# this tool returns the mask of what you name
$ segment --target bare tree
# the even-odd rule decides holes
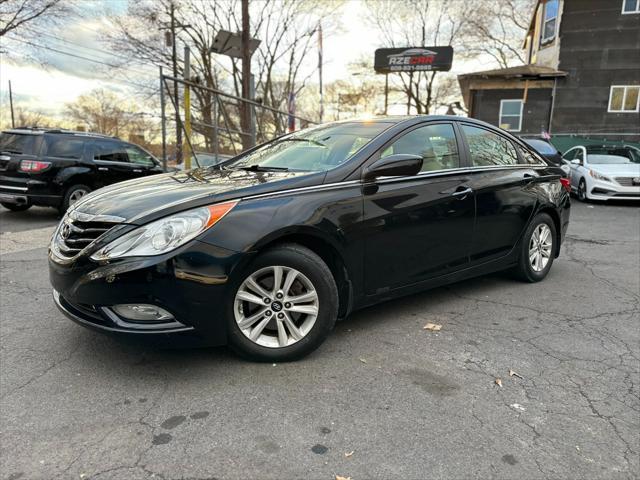
[[[444,46],[449,45],[465,48],[462,36],[466,22],[480,9],[487,6],[476,2],[456,0],[407,0],[400,2],[393,0],[365,0],[370,13],[367,21],[378,30],[386,46],[391,47],[432,46]],[[433,111],[438,71],[417,71],[415,72],[393,75],[393,81],[399,80],[402,88],[408,99],[408,111],[412,106],[418,114],[427,114]]]
[[[529,21],[533,12],[535,0],[494,0],[478,11],[465,22],[464,34],[467,40],[467,46],[466,55],[472,57],[487,55],[494,59],[500,68],[506,68],[515,64],[522,64],[526,62],[522,45],[529,26]]]
[[[151,128],[150,123],[144,116],[128,108],[127,101],[114,93],[103,89],[96,89],[89,93],[80,96],[73,102],[66,105],[66,111],[69,121],[74,122],[76,126],[81,126],[90,131],[113,136],[128,135],[142,135]]]
[[[16,32],[21,29],[41,22],[47,20],[55,20],[60,19],[69,13],[71,4],[68,0],[0,0],[0,37],[12,32]]]
[[[323,29],[330,32],[334,21],[331,14],[341,5],[341,0],[265,0],[251,3],[251,35],[260,39],[262,43],[253,57],[257,98],[266,106],[284,111],[290,94],[299,94],[315,70],[315,63],[310,66],[305,60],[315,45],[315,35],[319,19],[325,17]],[[195,132],[202,134],[208,147],[212,138],[210,126],[216,122],[213,110],[214,103],[218,103],[219,111],[231,130],[239,130],[240,120],[238,105],[228,101],[223,104],[207,89],[220,89],[241,96],[241,61],[212,53],[213,40],[221,29],[237,33],[241,28],[240,0],[183,0],[175,3],[176,21],[180,28],[179,43],[189,45],[192,52],[192,79],[206,88],[192,90],[193,107],[192,120]],[[170,66],[171,52],[164,47],[164,36],[168,22],[168,14],[172,0],[158,0],[151,4],[144,2],[131,3],[126,14],[111,18],[115,28],[104,34],[113,49],[145,63],[157,63]],[[272,133],[284,131],[287,117],[263,110],[259,115],[259,125]],[[183,75],[180,62],[179,75]]]

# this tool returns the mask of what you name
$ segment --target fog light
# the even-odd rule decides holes
[[[169,312],[157,306],[148,304],[122,304],[111,307],[114,312],[125,319],[140,322],[165,322],[173,320],[175,318]]]

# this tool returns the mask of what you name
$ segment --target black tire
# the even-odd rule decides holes
[[[557,232],[555,224],[552,218],[547,213],[541,213],[536,215],[524,233],[520,248],[520,254],[518,264],[513,271],[520,280],[531,283],[538,282],[544,279],[549,272],[553,263],[557,249]],[[530,259],[530,249],[532,246],[532,238],[535,231],[542,225],[546,225],[550,231],[551,244],[550,253],[547,263],[539,272],[535,270]]]
[[[60,214],[64,214],[68,209],[72,203],[74,196],[78,194],[78,192],[84,191],[85,194],[91,192],[91,188],[86,185],[81,184],[73,185],[67,189],[63,198],[63,201],[59,209]]]
[[[587,194],[586,189],[586,182],[584,178],[581,178],[579,182],[578,188],[577,191],[577,197],[580,201],[584,202],[588,202]]]
[[[1,202],[0,204],[5,208],[12,211],[16,212],[20,212],[28,210],[32,206],[29,204],[17,204]]]
[[[281,362],[297,360],[311,353],[325,340],[335,325],[338,312],[338,292],[332,272],[320,257],[306,247],[296,244],[281,244],[262,253],[231,283],[227,303],[226,315],[229,344],[234,351],[244,357],[255,361],[268,362]],[[280,347],[271,347],[260,345],[249,339],[238,326],[235,315],[235,296],[245,280],[254,273],[271,266],[281,266],[294,269],[303,274],[311,283],[317,294],[318,304],[318,313],[314,324],[305,336],[291,345]],[[264,330],[273,331],[275,324],[269,323]],[[275,321],[275,306],[271,322]]]

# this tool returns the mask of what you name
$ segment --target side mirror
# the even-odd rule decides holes
[[[380,159],[375,162],[364,171],[364,181],[372,180],[378,177],[383,177],[412,176],[418,174],[422,168],[423,160],[421,156],[410,154],[395,154]]]
[[[582,162],[578,159],[573,159],[572,161],[571,159],[571,164],[577,165],[581,165]]]

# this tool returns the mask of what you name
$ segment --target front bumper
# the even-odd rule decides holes
[[[599,180],[592,180],[588,186],[588,192],[589,198],[596,200],[640,200],[640,186],[623,186],[613,182],[607,182]]]
[[[58,308],[69,318],[80,325],[102,332],[140,338],[145,337],[192,338],[208,345],[221,345],[226,343],[227,336],[225,319],[230,276],[247,260],[247,255],[220,248],[198,241],[192,241],[177,251],[164,256],[123,259],[104,264],[96,263],[85,257],[79,258],[70,263],[60,263],[50,252],[49,259],[49,269],[50,281],[54,289],[54,300]],[[170,312],[176,321],[161,328],[150,329],[118,317],[110,307],[118,304],[149,304],[158,306]]]

